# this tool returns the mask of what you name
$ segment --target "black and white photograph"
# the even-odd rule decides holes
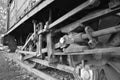
[[[0,0],[0,80],[120,80],[120,0]]]

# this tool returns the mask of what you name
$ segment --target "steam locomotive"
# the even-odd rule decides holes
[[[3,44],[8,46],[11,52],[15,52],[21,55],[22,57],[21,61],[25,62],[27,61],[31,67],[33,67],[38,63],[42,65],[48,66],[51,67],[71,73],[75,76],[76,80],[119,80],[120,78],[120,22],[120,1],[118,0],[8,0],[8,10],[7,23],[8,30],[4,35],[3,40]],[[18,50],[18,46],[23,46],[19,49]]]

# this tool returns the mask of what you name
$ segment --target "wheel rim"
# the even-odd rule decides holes
[[[25,59],[26,56],[29,56],[29,54],[24,56],[23,56],[22,60],[23,58],[22,62],[30,67],[35,67],[36,65],[36,63],[30,60],[32,58]],[[32,46],[31,41],[28,45],[28,48],[24,49],[27,51],[33,51],[33,44]]]
[[[99,72],[98,79],[96,80],[120,80],[120,63],[119,58],[117,61],[117,58],[115,62],[115,60],[110,61],[112,60],[109,61],[104,65],[99,68]],[[95,74],[94,75],[95,77]]]
[[[106,79],[107,80],[120,80],[120,62],[113,61],[109,61],[106,65],[105,64],[103,68]]]
[[[91,75],[92,79],[87,79],[88,80],[120,80],[120,59],[119,59],[115,57],[114,56],[114,61],[113,58],[110,59],[106,61],[105,59],[105,61],[103,60],[104,61],[100,60],[100,62],[95,61],[98,63],[92,64],[85,64],[88,65],[92,68],[89,69],[93,71],[92,72],[93,76],[92,77]],[[82,73],[84,74],[82,75],[86,77],[86,74]],[[95,62],[91,62],[89,63],[93,63]],[[86,80],[86,79],[82,79],[85,80]],[[101,65],[98,65],[99,64]]]

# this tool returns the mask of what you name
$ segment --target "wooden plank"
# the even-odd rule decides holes
[[[89,0],[85,2],[72,10],[64,15],[64,16],[61,17],[49,25],[49,28],[51,28],[64,21],[73,15],[82,10],[93,3],[95,0]]]
[[[13,31],[15,29],[19,26],[24,22],[30,18],[30,17],[34,15],[39,11],[41,10],[48,5],[54,1],[55,0],[46,0],[44,1],[39,5],[36,7],[31,11],[24,17],[17,23],[6,33],[3,35],[6,35]]]

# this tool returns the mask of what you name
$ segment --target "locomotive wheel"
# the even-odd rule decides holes
[[[30,60],[33,56],[29,55],[23,55],[22,60],[23,63],[31,67],[35,67],[36,65],[36,63]],[[33,49],[33,42],[31,40],[28,44],[28,45],[25,49],[25,51],[31,51],[32,53]],[[32,34],[30,33],[27,38],[26,41],[27,41]],[[26,57],[27,57],[27,58],[26,59]]]
[[[30,60],[31,56],[32,55],[23,55],[22,60],[23,63],[31,67],[35,67],[36,65],[36,63]],[[28,51],[32,51],[33,50],[33,46],[30,44],[29,43],[28,48],[25,49]],[[28,57],[28,59],[24,59],[27,57]],[[30,57],[30,58],[29,59],[29,57]]]
[[[113,60],[108,61],[107,63],[103,66],[101,71],[103,71],[102,74],[99,75],[101,75],[104,74],[104,76],[102,78],[100,77],[100,80],[120,80],[120,59],[119,58],[118,59],[116,58]],[[101,73],[101,72],[100,73]],[[102,79],[103,78],[103,79]]]
[[[87,69],[83,68],[80,67],[79,65],[75,67],[76,69],[76,71],[81,71],[76,73],[81,74],[78,76],[82,77],[82,80],[120,80],[120,56],[117,56],[117,57],[113,55],[112,54],[112,58],[110,55],[111,54],[107,55],[108,56],[104,55],[104,57],[106,58],[98,60],[94,59],[93,60],[91,59],[88,60],[88,62],[85,62],[86,66],[88,66],[86,65],[90,66],[89,70],[91,71],[90,73]],[[71,58],[71,65],[69,65],[74,67],[74,62],[73,64],[74,60],[73,62]],[[82,71],[84,72],[80,72],[83,70],[81,69],[86,69],[84,70]],[[78,70],[77,68],[78,66]]]
[[[96,61],[97,63],[95,63],[94,65],[94,62],[91,63],[93,63],[92,65],[96,66],[96,64],[97,64],[97,68],[94,68],[96,69],[93,74],[94,79],[92,80],[120,80],[120,58],[115,57],[113,58],[114,57],[111,58],[107,61],[104,63],[104,61],[102,65],[98,65],[100,64],[102,63],[100,63]],[[94,70],[95,69],[93,69],[93,70]],[[97,74],[98,74],[98,75],[97,76]],[[84,79],[83,78],[83,80],[84,80]],[[88,78],[88,80],[89,80],[89,79]]]
[[[15,52],[17,48],[17,44],[15,38],[13,36],[9,36],[8,39],[8,47],[10,50],[10,52]]]
[[[87,69],[83,68],[82,70],[81,68],[81,74],[80,72],[81,76],[81,79],[84,80],[98,80],[99,79],[98,76],[98,70]]]

